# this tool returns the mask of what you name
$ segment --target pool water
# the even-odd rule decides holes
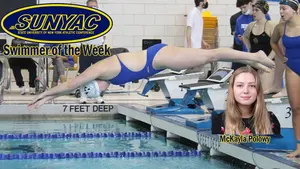
[[[26,139],[0,140],[0,153],[3,154],[29,153],[34,152],[54,153],[99,152],[119,152],[123,151],[128,152],[168,151],[185,150],[195,150],[196,144],[181,138],[175,139],[166,139],[164,133],[154,133],[148,138],[86,138],[52,139]],[[220,158],[212,158],[203,152],[201,156],[189,157],[146,157],[104,158],[70,159],[64,159],[34,160],[30,159],[24,160],[0,160],[0,168],[7,169],[97,169],[101,168],[105,169],[117,169],[115,168],[130,169],[140,168],[147,169],[196,169],[200,168],[211,169],[232,169],[251,168],[252,166],[238,160],[226,157]],[[99,120],[67,120],[63,121],[53,120],[40,121],[36,120],[32,121],[0,121],[0,134],[25,133],[88,133],[111,132],[135,132],[140,131],[142,132],[149,131],[149,126],[139,122],[127,122],[122,119],[103,119]]]
[[[124,132],[137,131],[141,129],[129,125],[131,124],[126,124],[126,121],[119,119],[114,119],[110,120],[106,119],[100,120],[71,120],[73,121],[68,120],[64,121],[58,120],[41,121],[37,120],[31,121],[1,121],[0,128],[0,134],[13,133],[87,133],[108,132]]]

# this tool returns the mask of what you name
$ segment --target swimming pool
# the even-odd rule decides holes
[[[193,143],[181,138],[167,140],[164,133],[152,133],[146,137],[102,137],[66,138],[18,139],[1,138],[0,143],[0,154],[6,154],[14,155],[38,153],[44,153],[48,154],[55,153],[77,153],[81,154],[95,152],[109,153],[120,152],[166,152],[195,151],[196,145]],[[107,169],[118,168],[126,169],[139,168],[151,169],[156,168],[170,169],[177,168],[185,168],[192,169],[196,168],[217,169],[225,169],[248,168],[252,166],[231,158],[210,158],[205,152],[200,155],[175,157],[177,156],[165,157],[124,157],[88,158],[52,159],[28,159],[0,160],[0,164],[1,168],[10,169],[65,169],[80,169],[85,168],[94,169],[103,168]],[[24,120],[20,121],[12,120],[1,121],[0,128],[0,133],[2,137],[6,134],[29,133],[47,133],[51,134],[58,133],[68,133],[72,134],[77,133],[81,134],[86,133],[112,133],[144,133],[149,132],[150,126],[140,122],[126,122],[122,116],[115,116],[106,118],[96,119],[58,120]]]

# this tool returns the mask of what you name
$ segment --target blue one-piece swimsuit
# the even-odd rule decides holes
[[[300,36],[294,37],[290,37],[285,34],[286,26],[285,24],[284,29],[284,34],[282,38],[282,40],[283,44],[286,49],[286,57],[288,58],[287,65],[289,68],[300,76]]]
[[[147,61],[145,66],[142,70],[137,72],[129,70],[121,61],[117,54],[117,57],[119,61],[121,66],[121,70],[119,74],[115,77],[113,79],[109,80],[111,84],[118,85],[124,84],[128,82],[134,81],[145,78],[149,77],[163,70],[164,69],[160,69],[158,70],[153,68],[152,64],[155,56],[160,49],[166,46],[166,44],[157,44],[152,46],[147,49]]]

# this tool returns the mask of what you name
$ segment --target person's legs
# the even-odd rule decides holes
[[[276,64],[277,67],[278,65],[278,71],[276,68],[278,74],[275,74],[275,80],[274,78],[276,86],[276,87],[279,86],[278,89],[281,89],[281,91],[279,90],[280,91],[276,94],[271,97],[277,98],[275,97],[283,97],[287,96],[287,91],[285,82],[284,81],[284,85],[282,89],[282,81],[286,79],[287,78],[283,77],[285,75],[284,71],[286,70],[286,66],[282,61],[280,58],[276,57],[275,58],[275,62],[277,58],[277,60],[278,60]],[[282,42],[282,39],[281,38],[279,42],[280,50],[283,52],[281,53],[285,53],[285,48]]]
[[[33,59],[28,59],[26,62],[26,66],[29,73],[29,80],[30,94],[35,94],[35,82],[37,75],[37,67]]]
[[[288,157],[293,157],[300,156],[300,94],[300,76],[291,70],[287,67],[286,70],[286,84],[287,92],[289,100],[290,105],[292,110],[292,118],[294,131],[296,140],[298,141],[296,150],[290,154],[288,154]]]
[[[90,68],[91,62],[90,56],[86,56],[80,55],[79,60],[79,68],[78,72],[79,74],[83,72],[84,72],[89,66]]]
[[[264,94],[277,93],[283,90],[285,90],[286,89],[282,89],[282,83],[284,71],[286,67],[286,66],[282,61],[281,59],[276,56],[275,57],[275,63],[276,67],[275,68],[273,84],[271,88],[267,89],[264,93]],[[274,97],[278,97],[279,95],[275,94],[277,95],[272,96]]]
[[[65,68],[71,68],[75,66],[73,65],[72,65],[68,62],[63,62]],[[65,75],[66,81],[67,79],[67,75]]]
[[[264,91],[270,88],[272,88],[272,87],[274,83],[273,83],[275,71],[275,69],[273,69],[269,72],[266,72],[259,70],[257,72],[260,79],[261,79],[262,89]]]
[[[56,86],[57,86],[59,78],[58,69],[56,64],[54,64],[53,67],[53,78],[52,82],[51,87],[52,88]]]
[[[58,58],[55,60],[57,69],[58,77],[60,79],[61,83],[62,83],[66,81],[65,71],[65,67],[64,62],[61,58]]]
[[[104,57],[102,56],[93,56],[89,59],[91,59],[92,64],[94,64],[101,60],[105,59],[105,55]],[[104,104],[103,95],[103,91],[102,93],[99,97],[95,98],[96,103],[100,104]],[[99,86],[105,84],[104,82],[99,82],[101,81],[98,82]]]
[[[282,86],[283,86],[280,92],[279,92],[272,96],[273,98],[286,97],[287,95],[286,83],[285,72],[286,68],[283,73],[283,79],[281,79],[281,82],[280,80]]]
[[[11,69],[12,69],[14,77],[16,81],[17,86],[21,89],[20,90],[21,95],[24,95],[25,93],[25,88],[23,78],[21,72],[21,63],[20,63],[18,58],[12,58],[10,59],[9,60],[9,64]]]
[[[270,69],[266,67],[274,68],[275,64],[272,60],[268,58],[264,52],[260,51],[256,53],[251,53],[234,50],[230,48],[219,48],[210,50],[196,49],[188,48],[170,47],[162,48],[156,55],[158,56],[154,58],[154,67],[161,68],[166,68],[174,70],[181,70],[195,67],[209,63],[213,62],[218,61],[232,62],[233,61],[241,63],[248,64],[257,68],[262,69],[266,71],[270,71]]]
[[[79,60],[79,68],[78,73],[80,74],[85,71],[85,70],[91,66],[91,56],[86,56],[80,55]],[[87,103],[87,97],[85,95],[81,95],[80,99],[80,103],[84,103],[83,104]]]

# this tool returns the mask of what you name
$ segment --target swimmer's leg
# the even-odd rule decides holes
[[[299,96],[300,90],[300,76],[296,73],[291,70],[287,67],[286,70],[286,85],[288,96],[289,102],[291,106],[292,112],[292,119],[295,136],[296,140],[300,141],[300,94]],[[287,155],[287,156],[292,158],[298,156],[300,157],[300,142],[298,142],[296,146],[296,150],[290,154]]]
[[[274,68],[275,64],[272,60],[268,58],[264,52],[260,51],[256,53],[251,53],[234,50],[230,48],[220,48],[209,50],[187,48],[171,47],[164,49],[160,54],[159,52],[159,57],[155,58],[154,61],[158,66],[160,66],[175,70],[179,70],[191,68],[200,66],[209,63],[217,61],[232,62],[237,62],[250,65],[256,68],[269,72],[269,68],[266,67]]]
[[[285,87],[282,89],[282,83],[284,71],[286,66],[278,56],[275,56],[275,70],[274,75],[273,84],[270,88],[265,91],[264,90],[264,94],[276,93],[281,92],[286,90]],[[271,97],[278,97],[274,95],[274,96]],[[285,91],[284,93],[286,93]]]

